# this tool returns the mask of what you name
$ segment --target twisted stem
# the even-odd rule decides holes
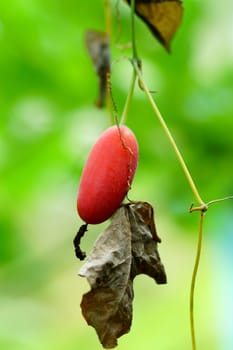
[[[199,231],[198,236],[197,248],[194,266],[192,276],[190,290],[190,305],[189,309],[190,315],[190,326],[191,334],[192,346],[192,350],[196,350],[197,349],[196,344],[195,327],[194,318],[194,301],[195,287],[198,269],[200,261],[201,251],[202,244],[203,230],[204,212],[202,211],[201,210],[200,215]]]

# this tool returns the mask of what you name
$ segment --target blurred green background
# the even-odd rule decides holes
[[[82,264],[74,257],[72,240],[81,222],[76,213],[76,195],[81,172],[90,148],[103,130],[109,126],[108,111],[96,109],[94,103],[98,92],[97,79],[84,45],[84,34],[88,28],[104,30],[104,1],[44,0],[1,0],[0,5],[0,285],[0,348],[8,350],[46,350],[101,349],[95,331],[87,325],[82,317],[79,306],[82,296],[89,288],[87,282],[76,274]],[[136,21],[138,50],[142,59],[145,79],[151,90],[157,90],[154,96],[185,158],[202,196],[206,201],[233,194],[233,102],[233,4],[231,0],[215,1],[189,0],[184,3],[185,10],[182,24],[172,43],[172,54],[168,55],[140,20]],[[137,87],[127,123],[137,136],[140,147],[140,163],[130,195],[132,199],[149,201],[155,206],[157,228],[162,239],[159,250],[169,278],[167,286],[158,286],[146,276],[139,276],[135,283],[134,316],[131,332],[119,340],[118,350],[184,350],[191,349],[188,309],[189,288],[196,247],[198,224],[198,213],[188,214],[189,207],[193,200],[193,196],[174,154],[143,93]],[[233,348],[233,289],[232,254],[233,236],[232,203],[228,201],[211,207],[205,219],[203,248],[196,292],[196,321],[198,348],[205,350],[229,350]],[[124,56],[130,54],[129,50],[122,52],[114,42],[118,28],[116,1],[112,1],[114,33],[112,43],[112,66],[113,95],[120,115],[123,108],[130,82],[131,68]],[[121,0],[120,5],[121,36],[118,43],[124,44],[130,41],[129,9]],[[108,223],[90,227],[82,246],[89,252],[98,234]]]

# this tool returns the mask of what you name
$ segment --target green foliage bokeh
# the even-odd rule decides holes
[[[77,216],[75,204],[79,178],[89,150],[99,135],[110,124],[107,111],[95,109],[94,102],[98,92],[97,78],[84,47],[84,33],[89,28],[104,30],[104,1],[83,2],[71,0],[63,1],[45,0],[3,0],[0,4],[0,272],[0,348],[8,350],[65,349],[102,349],[94,330],[88,327],[82,317],[79,306],[82,296],[89,288],[87,282],[75,275],[82,264],[74,258],[72,239],[81,222]],[[172,54],[168,55],[140,20],[136,20],[137,43],[145,78],[151,90],[155,90],[154,97],[180,148],[203,198],[207,201],[233,194],[233,142],[232,138],[233,122],[233,85],[232,16],[233,6],[230,0],[219,2],[186,0],[183,21],[172,43]],[[131,333],[119,340],[119,349],[160,349],[185,350],[191,347],[188,320],[188,293],[195,250],[198,225],[198,215],[187,213],[193,196],[173,152],[142,91],[137,87],[127,122],[137,136],[140,147],[140,163],[130,195],[133,199],[150,201],[155,207],[157,228],[163,241],[159,248],[168,274],[168,286],[158,286],[144,276],[137,279],[135,286],[134,318]],[[208,350],[233,349],[233,340],[231,330],[233,307],[231,299],[232,291],[232,203],[226,202],[210,209],[206,217],[204,244],[196,297],[196,322],[199,348]],[[113,95],[120,115],[123,108],[130,82],[131,66],[122,57],[131,51],[120,52],[113,39],[112,48],[113,61],[112,72]],[[121,45],[130,41],[129,8],[121,1],[120,7]],[[83,243],[88,252],[99,232],[106,224],[91,227]],[[118,29],[116,1],[112,5],[115,34]]]

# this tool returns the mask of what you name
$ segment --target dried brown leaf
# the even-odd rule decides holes
[[[157,240],[152,236],[151,228],[153,217],[149,216],[153,213],[153,209],[147,202],[137,202],[132,205],[124,205],[116,211],[109,226],[97,240],[91,253],[86,262],[80,270],[79,275],[87,278],[91,288],[89,292],[83,296],[81,304],[83,315],[89,325],[94,327],[99,337],[100,341],[105,348],[114,348],[117,344],[117,338],[126,333],[129,332],[132,320],[133,284],[133,280],[137,274],[146,274],[155,279],[157,283],[166,283],[166,275],[157,250]]]
[[[109,40],[108,35],[104,32],[99,31],[95,30],[90,30],[86,32],[85,40],[86,46],[99,79],[99,96],[96,105],[99,107],[103,107],[106,94],[107,86],[107,79],[110,72],[110,59]]]
[[[135,11],[138,16],[145,22],[159,42],[170,52],[170,42],[180,25],[183,13],[182,0],[135,0]],[[129,5],[131,2],[130,0],[125,0]]]
[[[131,274],[132,278],[140,274],[145,274],[153,278],[159,284],[164,284],[167,282],[166,278],[166,274],[157,249],[157,242],[161,242],[161,240],[157,235],[155,226],[154,222],[153,211],[153,207],[149,203],[145,202],[139,202],[129,207],[128,213],[131,227],[132,241],[132,253]],[[148,217],[150,219],[148,222]],[[153,228],[151,231],[151,227]]]

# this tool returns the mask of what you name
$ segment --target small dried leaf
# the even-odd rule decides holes
[[[149,203],[145,202],[139,202],[134,205],[129,207],[129,218],[131,227],[132,239],[132,253],[131,274],[132,278],[140,274],[145,274],[153,278],[159,284],[164,284],[167,282],[166,275],[165,271],[160,259],[157,248],[158,236],[154,236],[152,232],[156,232],[153,215],[153,207]],[[147,221],[148,217],[150,217],[150,222]],[[155,228],[151,231],[151,226]],[[159,237],[159,242],[161,241]]]
[[[152,206],[147,202],[137,202],[133,207],[136,211],[136,212],[142,216],[143,222],[144,224],[148,225],[149,228],[151,232],[152,236],[156,243],[157,242],[161,242],[161,240],[159,236],[157,235],[157,231],[155,226],[154,217],[154,210]]]
[[[124,205],[116,211],[109,226],[97,240],[91,253],[86,262],[80,270],[79,275],[87,278],[91,288],[89,292],[83,296],[81,304],[83,315],[89,325],[94,327],[99,337],[100,341],[105,348],[114,348],[117,344],[117,338],[126,333],[129,332],[132,320],[133,284],[133,280],[135,276],[142,273],[154,278],[157,283],[166,283],[166,275],[157,250],[158,235],[152,236],[151,227],[155,228],[153,220],[153,209],[149,203],[145,202],[135,202],[134,204]]]
[[[110,71],[110,61],[109,40],[108,35],[104,32],[93,30],[89,30],[86,34],[85,40],[87,49],[90,56],[92,60],[94,67],[99,78],[99,96],[96,105],[99,107],[103,107],[106,94],[107,86],[107,78]]]
[[[183,12],[182,1],[180,0],[135,0],[135,11],[138,16],[145,22],[159,42],[170,52],[170,42],[175,33],[179,27],[181,22]],[[125,0],[129,5],[131,2],[130,0]]]

